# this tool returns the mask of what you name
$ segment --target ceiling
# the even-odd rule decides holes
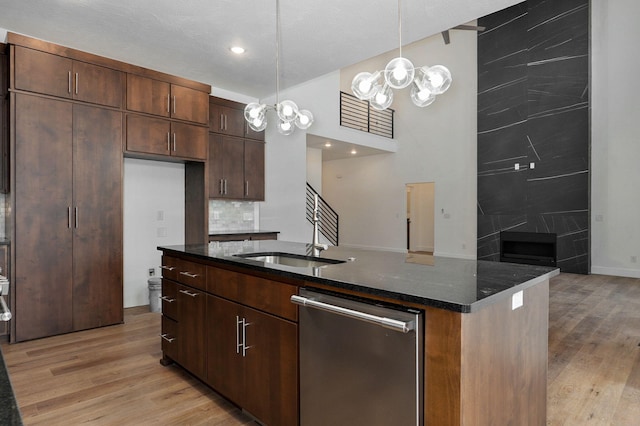
[[[275,93],[275,0],[4,0],[0,0],[0,28],[152,69],[210,84],[216,88],[256,98],[262,98]],[[290,87],[330,72],[397,48],[397,1],[391,0],[281,0],[281,88]],[[407,44],[512,5],[520,0],[403,0],[402,5],[402,43]],[[231,53],[228,48],[240,44],[247,52],[240,56]]]
[[[322,137],[307,133],[306,142],[306,146],[309,148],[322,149],[322,162],[327,161],[381,154],[388,154],[391,152],[366,146],[338,140]]]

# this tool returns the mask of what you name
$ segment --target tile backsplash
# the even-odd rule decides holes
[[[259,212],[258,203],[253,202],[231,201],[209,200],[209,232],[217,231],[244,230],[254,230],[259,228]]]

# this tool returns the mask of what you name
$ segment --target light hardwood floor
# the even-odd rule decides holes
[[[177,367],[160,366],[160,314],[147,313],[146,308],[126,309],[125,324],[11,345],[4,344],[2,348],[25,424],[62,425],[88,424],[97,425],[240,425],[253,424],[252,420],[221,397]],[[562,274],[552,280],[550,288],[549,370],[548,395],[548,425],[638,425],[640,417],[640,279]]]

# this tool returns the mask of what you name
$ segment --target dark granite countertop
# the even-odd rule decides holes
[[[315,282],[334,287],[337,291],[344,289],[394,299],[399,303],[410,302],[464,313],[473,312],[486,305],[544,281],[558,274],[559,270],[555,268],[495,262],[470,260],[358,249],[332,246],[321,252],[321,257],[347,261],[343,263],[315,268],[295,267],[266,263],[234,256],[238,254],[283,252],[304,255],[310,252],[310,244],[271,240],[264,241],[214,242],[204,245],[171,246],[157,247],[162,251],[188,254],[193,257],[285,277],[301,279],[311,283]]]
[[[246,234],[262,234],[279,233],[279,231],[259,230],[226,230],[222,231],[210,231],[208,235],[211,236],[231,235]]]
[[[0,425],[12,426],[23,425],[22,420],[11,384],[2,353],[0,347]]]

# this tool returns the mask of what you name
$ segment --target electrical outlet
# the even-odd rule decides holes
[[[151,277],[155,276],[155,268],[150,268],[149,267],[148,272],[149,277]]]
[[[519,308],[524,305],[523,304],[523,291],[520,291],[512,295],[512,310],[514,310]]]

